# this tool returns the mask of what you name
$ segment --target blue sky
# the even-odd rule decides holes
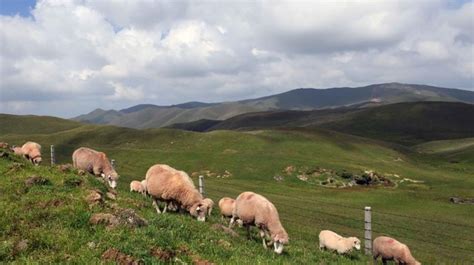
[[[229,1],[223,6],[209,1],[127,0],[84,0],[70,1],[44,0],[40,2],[20,0],[0,0],[0,35],[1,39],[0,70],[0,112],[19,114],[31,113],[72,117],[99,107],[105,109],[119,109],[142,103],[168,105],[191,101],[217,102],[259,97],[282,92],[301,87],[323,88],[345,86],[362,86],[370,84],[391,82],[412,83],[474,90],[474,1],[392,1],[289,1]]]
[[[2,15],[13,16],[18,14],[18,15],[26,17],[26,16],[30,16],[30,10],[34,8],[36,1],[34,0],[0,0],[0,14]]]

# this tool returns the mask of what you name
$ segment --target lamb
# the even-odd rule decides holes
[[[114,189],[116,187],[119,176],[111,164],[105,153],[96,151],[92,149],[84,147],[82,147],[75,150],[72,156],[73,166],[78,169],[86,171],[94,175],[99,176],[103,178],[108,181],[109,186]]]
[[[229,225],[230,229],[237,220],[240,220],[247,229],[247,234],[250,238],[250,226],[254,226],[258,227],[260,231],[259,234],[262,239],[264,248],[273,244],[274,250],[277,254],[281,254],[283,250],[283,246],[289,242],[288,234],[283,227],[280,221],[278,212],[275,206],[267,199],[261,195],[251,192],[243,192],[237,197],[232,214],[232,217]],[[265,240],[266,236],[270,238],[268,245]]]
[[[339,254],[346,254],[352,251],[353,248],[360,250],[361,245],[359,244],[361,243],[359,239],[355,237],[350,237],[346,238],[341,236],[334,232],[329,230],[322,230],[319,235],[319,246],[320,250],[325,249],[323,248],[330,250],[335,251]]]
[[[142,180],[141,182],[142,188],[143,186],[144,195],[147,195],[147,185],[146,180]]]
[[[203,201],[203,202],[206,206],[208,210],[207,214],[209,215],[207,216],[210,216],[214,205],[214,201],[212,199],[208,198],[204,198]]]
[[[418,265],[422,264],[416,260],[412,255],[408,247],[404,244],[390,237],[385,236],[381,236],[374,239],[373,244],[373,257],[375,262],[381,255],[383,264],[386,264],[387,260],[394,260],[397,264]]]
[[[167,210],[169,204],[177,204],[184,210],[188,212],[199,221],[205,221],[207,211],[207,206],[205,202],[203,202],[203,197],[195,187],[188,175],[184,171],[179,171],[167,165],[157,164],[151,167],[150,167],[146,174],[147,188],[148,194],[152,196],[153,200],[153,204],[159,215],[161,212],[158,205],[158,201],[164,201],[166,204],[163,213]]]
[[[31,161],[36,166],[40,164],[42,160],[41,155],[41,146],[37,143],[29,141],[28,141],[21,147],[23,156],[27,159]]]
[[[145,188],[140,181],[137,181],[135,180],[130,183],[130,192],[136,192],[144,194],[145,190]]]
[[[229,217],[231,218],[235,203],[235,200],[231,198],[227,197],[224,197],[220,199],[218,203],[219,206],[222,219]]]

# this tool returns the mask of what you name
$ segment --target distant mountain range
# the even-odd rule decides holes
[[[211,120],[202,120],[186,123],[175,124],[170,126],[171,128],[203,132],[217,130],[251,130],[284,128],[289,129],[299,128],[310,129],[321,128],[359,136],[407,145],[411,145],[434,140],[474,137],[474,105],[456,102],[405,102],[368,108],[346,107],[331,109],[304,111],[272,111],[242,114],[223,121]]]
[[[135,128],[153,128],[169,126],[174,124],[191,122],[204,123],[215,123],[220,120],[225,120],[242,114],[258,112],[290,110],[313,110],[343,108],[364,108],[403,102],[435,101],[454,102],[462,102],[474,104],[474,92],[462,90],[421,85],[394,83],[385,83],[359,87],[346,87],[322,89],[302,88],[289,91],[284,93],[259,98],[231,102],[213,103],[191,102],[168,106],[160,106],[149,104],[143,104],[120,110],[107,110],[97,109],[89,113],[73,118],[73,120],[97,124],[104,124]]]

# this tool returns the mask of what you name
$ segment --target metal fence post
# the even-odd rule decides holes
[[[55,158],[54,145],[51,145],[50,148],[51,164],[51,166],[54,166],[55,164]]]
[[[202,196],[204,193],[204,185],[203,176],[201,176],[203,175],[199,176],[199,191]]]
[[[371,255],[372,253],[372,238],[371,219],[371,207],[367,206],[366,206],[364,210],[365,216],[364,220],[365,224],[365,233],[364,237],[365,241],[365,254],[367,255]]]
[[[116,165],[115,160],[116,159],[111,159],[111,164],[113,169],[115,170],[116,166],[115,163]]]

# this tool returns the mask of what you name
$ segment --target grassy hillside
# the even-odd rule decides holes
[[[384,84],[377,84],[361,87],[345,87],[322,89],[305,88],[295,89],[284,93],[258,98],[230,102],[212,103],[191,102],[169,106],[159,106],[147,104],[138,105],[118,111],[113,110],[105,111],[99,109],[75,118],[75,120],[92,123],[114,125],[133,128],[155,128],[169,126],[173,124],[191,122],[201,120],[224,120],[242,114],[256,112],[278,110],[303,110],[326,109],[357,105],[366,107],[403,102],[437,101],[474,103],[474,92],[462,90],[419,85],[395,83],[386,83]]]
[[[459,164],[460,163],[468,165],[474,163],[474,138],[467,138],[463,139],[447,140],[434,141],[425,143],[415,146],[415,149],[419,152],[430,154],[438,155],[449,161],[453,163]]]
[[[228,258],[233,263],[326,263],[367,263],[366,258],[362,255],[340,259],[336,254],[320,253],[317,249],[317,235],[321,229],[330,229],[345,235],[353,235],[363,239],[363,206],[372,206],[375,236],[383,234],[394,236],[410,246],[414,255],[425,264],[473,262],[474,232],[472,206],[453,204],[449,201],[449,196],[474,197],[472,172],[474,165],[450,163],[442,157],[407,151],[400,152],[381,142],[322,130],[284,130],[244,132],[218,131],[206,133],[197,133],[167,129],[139,130],[111,127],[82,126],[68,131],[49,134],[13,135],[0,135],[0,140],[12,143],[20,143],[26,140],[34,140],[46,146],[55,144],[59,163],[68,163],[73,150],[80,146],[89,146],[106,152],[117,161],[117,169],[121,176],[119,187],[119,198],[128,198],[128,182],[133,179],[142,179],[147,169],[155,163],[164,163],[185,171],[192,175],[195,182],[199,174],[205,175],[205,193],[216,201],[223,196],[235,196],[244,191],[251,190],[261,193],[273,201],[279,210],[282,221],[290,236],[290,244],[285,255],[278,257],[263,250],[257,240],[248,242],[225,238],[232,246],[228,251],[199,248],[203,242],[210,242],[210,238],[193,237],[186,239],[190,248],[204,258],[219,263]],[[318,185],[313,182],[301,180],[297,175],[317,167],[337,171],[359,172],[369,170],[391,175],[397,187],[378,187],[329,188]],[[138,212],[159,227],[165,223],[174,228],[166,234],[171,246],[179,246],[182,229],[173,229],[182,226],[196,226],[206,232],[209,224],[200,225],[184,217],[171,215],[172,222],[166,222],[154,216],[150,204]],[[134,248],[137,240],[130,242],[123,240],[118,246],[124,252],[145,258],[145,252],[149,251],[145,246]],[[142,234],[148,247],[155,237],[150,227]],[[286,168],[296,168],[295,174],[286,174]],[[85,257],[100,257],[100,250]],[[223,234],[217,233],[215,240]],[[406,178],[413,180],[401,181]]]
[[[364,137],[382,140],[407,145],[412,145],[423,142],[442,139],[474,137],[474,105],[461,103],[445,102],[415,102],[413,103],[401,103],[362,109],[358,108],[343,108],[308,111],[275,111],[250,113],[241,115],[222,121],[200,121],[184,124],[177,124],[171,127],[173,128],[195,131],[230,130],[247,130],[281,128],[324,128]]]
[[[12,133],[15,134],[20,134],[43,133],[45,134],[68,130],[83,126],[81,123],[62,119],[54,117],[44,116],[27,115],[21,116],[5,114],[0,114],[0,135],[4,135]]]

